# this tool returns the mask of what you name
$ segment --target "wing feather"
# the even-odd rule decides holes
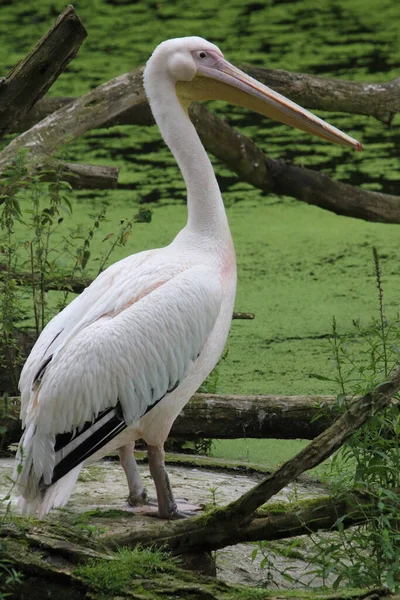
[[[70,463],[63,457],[63,465],[57,468],[54,447],[61,434],[78,432],[110,407],[121,406],[123,419],[110,433],[106,427],[107,441],[124,427],[137,421],[174,387],[184,379],[191,365],[201,353],[218,317],[222,300],[222,292],[219,278],[213,269],[199,265],[175,272],[163,269],[160,286],[152,286],[151,291],[132,302],[132,294],[126,294],[116,302],[114,287],[107,299],[93,305],[67,335],[59,334],[57,348],[49,346],[40,364],[30,364],[31,382],[37,373],[38,379],[30,392],[26,419],[31,453],[26,464],[32,465],[37,487],[42,480],[47,485],[57,474],[57,479],[67,472],[65,465],[75,467],[77,460],[82,458],[82,448],[73,449],[76,460]],[[89,455],[105,443],[98,432],[90,438],[97,445],[94,451],[86,438],[85,453]],[[28,481],[30,476],[24,467],[24,480]]]

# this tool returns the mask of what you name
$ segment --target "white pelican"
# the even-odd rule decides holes
[[[163,446],[176,417],[218,361],[228,336],[235,297],[236,281],[235,252],[221,195],[210,161],[188,116],[187,108],[193,100],[223,99],[248,108],[330,141],[360,150],[358,142],[247,75],[226,61],[218,47],[199,37],[166,40],[156,48],[144,70],[144,86],[155,119],[163,137],[181,169],[187,188],[188,221],[169,246],[132,255],[109,267],[78,297],[48,324],[37,341],[22,371],[20,382],[22,408],[21,415],[25,430],[20,442],[17,473],[17,483],[23,510],[41,515],[67,502],[83,464],[88,464],[117,449],[128,480],[130,505],[146,503],[146,495],[133,454],[134,441],[141,438],[147,443],[149,466],[157,491],[158,516],[169,519],[186,516],[177,509],[165,469]]]

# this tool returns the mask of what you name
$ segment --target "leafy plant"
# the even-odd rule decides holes
[[[400,486],[400,412],[399,397],[394,397],[389,408],[373,417],[368,424],[351,437],[332,461],[328,473],[332,493],[352,488],[361,492],[374,500],[375,511],[363,526],[345,530],[342,524],[343,516],[337,523],[338,533],[332,536],[312,536],[315,546],[315,552],[311,559],[315,566],[315,574],[325,580],[329,577],[334,588],[346,583],[355,586],[385,585],[392,591],[400,591],[400,497],[398,493]],[[378,251],[374,247],[373,258],[378,297],[377,315],[366,328],[359,320],[353,321],[354,333],[343,336],[338,335],[336,320],[333,320],[331,343],[336,367],[335,381],[339,389],[336,406],[336,410],[343,410],[353,396],[364,394],[388,377],[399,364],[400,321],[398,315],[393,319],[388,318],[385,311],[382,275]]]
[[[44,171],[33,176],[26,171],[25,156],[22,152],[2,175],[0,206],[0,366],[9,374],[10,392],[16,392],[20,368],[24,355],[21,349],[24,344],[22,325],[33,325],[34,335],[30,338],[36,338],[53,315],[67,305],[71,293],[82,290],[89,282],[87,274],[89,268],[97,274],[107,267],[115,250],[126,245],[129,241],[134,223],[151,221],[151,211],[142,207],[129,218],[121,219],[118,229],[107,234],[102,241],[103,249],[97,256],[92,253],[92,243],[95,235],[100,235],[100,229],[107,221],[105,206],[95,215],[91,215],[92,222],[88,228],[81,226],[70,228],[72,207],[69,197],[71,190],[70,184],[64,180],[62,171],[51,172],[52,183],[42,182]],[[49,291],[61,291],[55,303],[55,294],[49,296]],[[21,212],[21,205],[27,207]]]

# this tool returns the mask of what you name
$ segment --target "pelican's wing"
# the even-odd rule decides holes
[[[24,426],[27,415],[33,384],[57,351],[71,335],[75,335],[78,331],[97,319],[113,304],[118,309],[120,299],[130,293],[130,298],[146,293],[151,277],[158,276],[151,263],[151,259],[158,251],[153,250],[139,253],[128,257],[114,264],[102,273],[77,297],[62,311],[49,322],[41,333],[23,367],[19,383],[19,388],[21,392],[21,418]]]
[[[114,300],[102,303],[103,312],[94,320],[90,310],[85,319],[87,325],[71,332],[36,376],[27,413],[26,453],[30,457],[23,469],[34,470],[37,484],[42,480],[47,485],[54,482],[53,472],[56,467],[57,479],[99,449],[123,428],[138,419],[184,379],[191,365],[200,355],[217,319],[221,307],[222,293],[219,278],[212,269],[202,266],[194,266],[169,277],[164,268],[164,275],[142,297],[129,300],[127,293],[117,306]],[[63,469],[57,468],[59,461],[63,461]]]

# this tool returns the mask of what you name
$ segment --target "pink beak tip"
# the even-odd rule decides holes
[[[362,151],[363,149],[362,145],[360,144],[362,143],[357,142],[356,149],[355,147],[356,151]]]

